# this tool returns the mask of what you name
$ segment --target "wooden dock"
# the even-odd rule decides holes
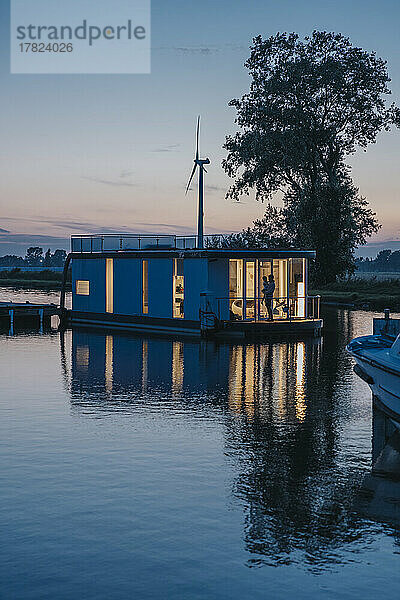
[[[15,325],[19,325],[23,327],[37,327],[42,329],[51,325],[51,316],[60,316],[60,309],[58,305],[54,304],[40,304],[28,303],[0,302],[0,324],[3,328],[8,326],[12,331]]]

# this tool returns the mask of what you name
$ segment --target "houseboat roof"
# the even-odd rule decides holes
[[[206,236],[206,248],[197,248],[197,236],[153,235],[123,234],[112,234],[110,235],[80,235],[71,237],[71,250],[73,255],[85,258],[114,257],[141,257],[145,255],[149,257],[221,258],[225,257],[236,258],[315,258],[316,254],[315,250],[291,248],[259,248],[255,249],[239,248],[229,248],[207,247],[207,243],[216,242],[224,236]]]

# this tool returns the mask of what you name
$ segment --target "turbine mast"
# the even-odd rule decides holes
[[[198,217],[197,240],[197,244],[198,248],[204,248],[204,185],[203,166],[201,165],[199,169],[199,183],[198,206]]]
[[[204,159],[199,159],[199,144],[200,122],[200,115],[197,120],[196,139],[196,153],[194,161],[194,165],[186,190],[186,194],[187,194],[197,167],[199,168],[199,180],[198,203],[198,215],[197,238],[197,247],[200,249],[204,248],[204,172],[207,172],[204,166],[210,164],[210,160],[208,158]]]

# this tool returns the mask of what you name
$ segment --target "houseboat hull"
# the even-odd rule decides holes
[[[80,325],[119,330],[125,330],[171,334],[194,337],[211,337],[231,339],[269,339],[273,337],[292,337],[299,338],[320,336],[323,325],[322,319],[306,319],[293,322],[278,320],[271,322],[222,321],[216,326],[206,330],[202,329],[200,321],[181,319],[175,319],[115,314],[92,313],[70,310],[66,312],[64,322],[66,326]]]

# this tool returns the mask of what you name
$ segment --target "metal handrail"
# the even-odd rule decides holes
[[[320,296],[305,296],[289,296],[273,297],[272,311],[281,309],[285,316],[277,318],[280,320],[286,319],[290,321],[295,320],[316,320],[320,318]],[[221,302],[234,302],[241,301],[240,313],[236,313],[235,320],[244,321],[254,321],[260,318],[261,308],[264,300],[264,296],[260,297],[252,297],[226,296],[216,298],[217,304],[217,311],[218,319],[221,319]],[[294,313],[295,303],[299,301],[304,301],[304,316],[298,316]],[[248,307],[249,302],[254,304],[249,309],[257,308],[254,312],[253,316],[247,316]],[[229,311],[231,311],[231,305],[229,305]],[[265,317],[260,320],[268,320]],[[265,306],[265,312],[267,315],[267,310]]]
[[[154,249],[193,249],[197,247],[197,235],[180,236],[173,234],[125,234],[77,234],[71,236],[71,250],[83,253],[92,253],[103,252],[109,240],[116,240],[113,248],[106,249],[112,251]],[[134,240],[137,247],[134,248],[124,247]],[[210,238],[215,239],[217,235],[206,235],[206,239]],[[154,244],[149,244],[149,240],[154,240]]]

